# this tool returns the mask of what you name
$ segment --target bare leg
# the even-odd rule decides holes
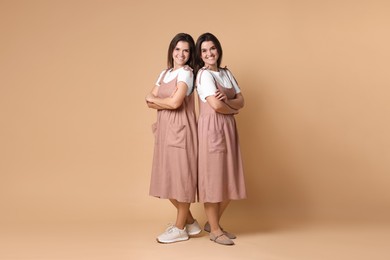
[[[230,200],[227,200],[217,203],[214,204],[218,204],[218,222],[220,222],[220,220],[225,210],[229,204],[230,202]]]
[[[226,235],[221,229],[219,223],[219,221],[220,203],[204,203],[205,212],[207,216],[209,224],[210,224],[210,240],[211,240],[217,243],[225,245],[234,245],[234,242],[226,236]]]
[[[186,225],[188,213],[189,211],[190,203],[186,203],[178,202],[177,213],[176,224],[174,225],[180,229],[184,229],[184,228]]]
[[[225,210],[228,206],[230,202],[230,200],[226,200],[219,203],[219,222]]]
[[[190,208],[190,203],[188,206],[188,211],[186,219],[186,224],[190,224],[194,223],[195,220],[189,208]],[[176,201],[178,200],[170,199],[170,201],[179,211],[179,206],[180,202]]]
[[[222,216],[225,210],[229,204],[230,202],[230,200],[225,200],[227,201],[223,201],[218,204],[220,204],[219,213],[219,223],[220,221]],[[231,239],[235,239],[236,237],[236,235],[225,230],[224,230],[221,228],[225,234],[226,235]]]
[[[214,204],[218,204],[218,224],[220,225],[220,221],[223,214],[228,205],[229,205],[230,201],[231,200],[227,200]],[[235,239],[236,237],[236,235],[227,231],[221,228],[223,227],[219,226],[221,230],[225,233],[225,235],[231,239]],[[209,222],[210,221],[206,222],[205,227],[204,225],[204,230],[208,232],[212,232],[211,230],[211,226]]]
[[[213,233],[216,235],[218,235],[222,233],[222,230],[220,229],[219,222],[219,203],[204,203],[205,212],[210,226],[211,233]]]

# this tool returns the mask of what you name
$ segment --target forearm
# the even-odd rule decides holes
[[[171,95],[171,96],[165,98],[161,98],[157,96],[157,90],[151,93],[146,96],[146,101],[153,103],[159,107],[156,109],[172,109],[170,110],[178,109],[182,104],[186,95],[187,87],[186,83],[180,82],[177,85],[176,89]]]
[[[152,102],[147,101],[147,103],[148,107],[154,109],[159,110],[164,109],[164,108]]]
[[[243,106],[242,102],[238,102],[238,100],[227,100],[226,99],[225,104],[228,106],[233,109],[234,109],[238,110],[242,108]]]
[[[212,108],[217,112],[223,114],[234,114],[238,113],[238,110],[235,109],[230,107],[224,102],[220,100],[219,100],[214,96],[210,96],[206,98],[206,100],[211,107]]]
[[[160,108],[161,109],[176,109],[182,104],[177,104],[179,103],[175,101],[174,98],[170,97],[166,98],[159,98],[155,97],[150,101]]]
[[[238,110],[244,107],[244,99],[242,95],[242,94],[238,93],[234,99],[225,99],[224,102],[230,107],[234,109]]]
[[[224,106],[221,106],[214,110],[217,112],[223,114],[237,114],[238,112],[238,110],[236,109],[234,109],[229,106],[225,104]]]

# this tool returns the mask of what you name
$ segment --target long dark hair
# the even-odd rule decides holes
[[[195,50],[196,48],[195,61],[195,75],[204,65],[204,63],[201,57],[201,46],[203,42],[208,41],[212,41],[214,44],[218,52],[219,56],[218,60],[217,61],[217,65],[219,68],[222,60],[223,54],[223,53],[221,45],[217,37],[212,34],[207,32],[199,36],[196,43]]]
[[[191,66],[189,67],[194,68],[195,62],[194,64],[195,56],[195,43],[191,35],[184,33],[178,33],[171,41],[168,49],[167,62],[168,69],[173,68],[173,59],[172,54],[178,42],[183,41],[188,43],[189,45],[190,50],[190,55],[188,60],[185,65]]]

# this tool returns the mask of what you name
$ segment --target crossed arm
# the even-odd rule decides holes
[[[155,86],[152,90],[146,97],[146,102],[149,108],[156,109],[175,109],[179,108],[182,104],[187,92],[187,87],[186,83],[182,82],[178,82],[176,91],[169,97],[165,98],[161,98],[157,97],[158,90],[158,86]]]
[[[219,113],[226,114],[237,114],[240,108],[241,109],[244,105],[244,99],[242,94],[238,93],[234,99],[227,99],[226,95],[221,92],[218,89],[214,96],[210,96],[206,97],[206,100],[215,111]]]

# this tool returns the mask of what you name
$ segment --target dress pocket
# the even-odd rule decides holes
[[[170,124],[169,127],[167,135],[167,145],[173,147],[185,149],[186,147],[186,125],[184,125]]]
[[[225,153],[226,151],[226,143],[225,136],[223,130],[211,130],[213,131],[208,131],[208,149],[210,153]]]

